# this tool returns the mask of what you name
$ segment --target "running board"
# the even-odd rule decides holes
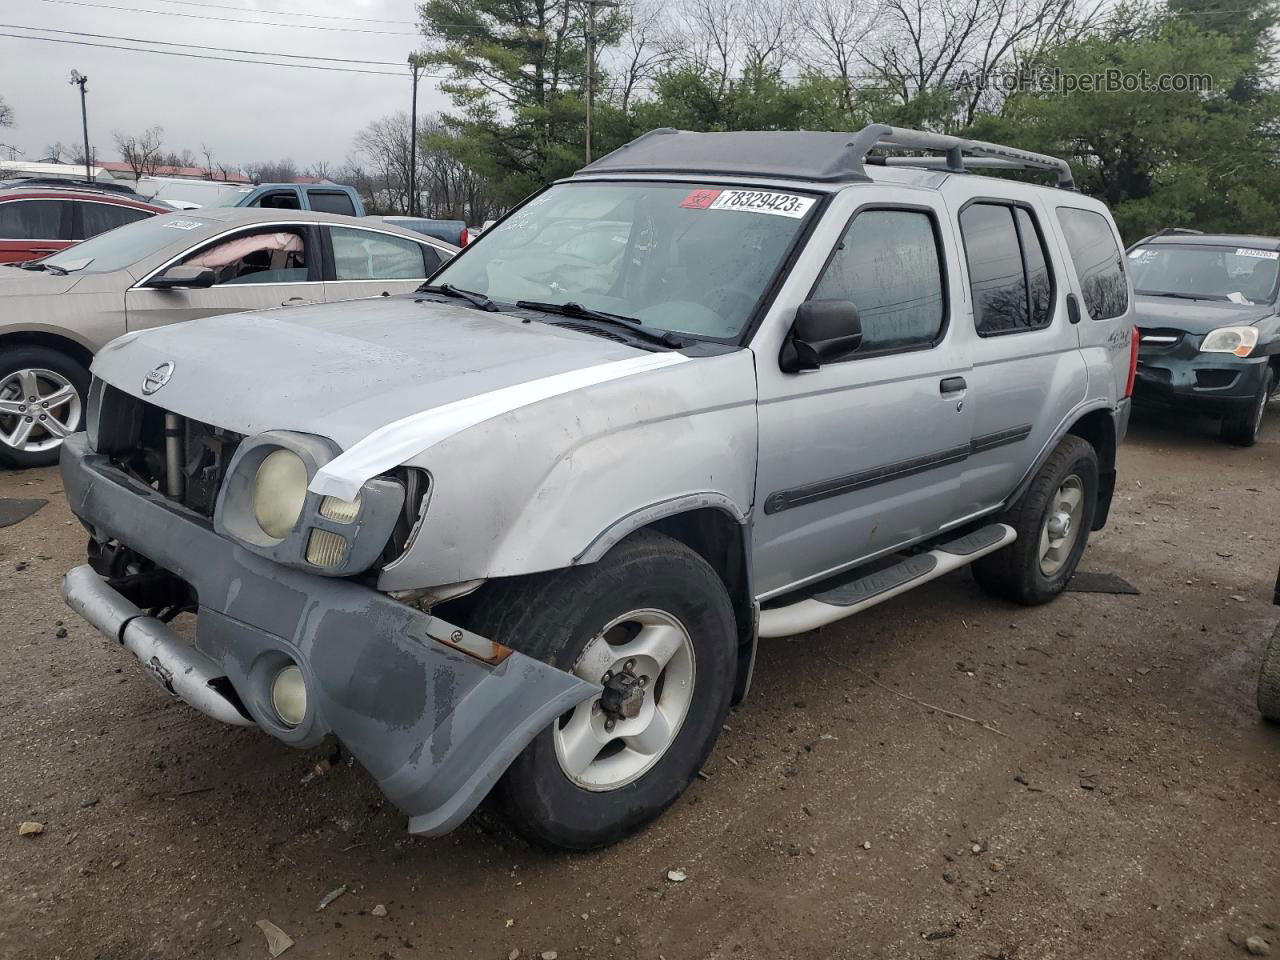
[[[789,605],[760,611],[759,636],[763,638],[787,637],[811,631],[859,612],[953,571],[1006,546],[1016,540],[1016,531],[1008,525],[996,523],[983,527],[967,535],[934,548],[928,552],[912,556],[895,565]]]

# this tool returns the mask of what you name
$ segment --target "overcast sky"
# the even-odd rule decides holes
[[[0,130],[0,143],[15,145],[28,159],[39,159],[50,142],[79,143],[81,138],[78,90],[67,82],[73,67],[89,77],[89,137],[101,160],[117,160],[112,131],[139,132],[156,123],[164,127],[166,148],[199,152],[202,142],[212,146],[219,162],[240,164],[291,157],[301,169],[318,160],[339,164],[350,150],[353,135],[371,119],[409,107],[410,83],[407,67],[377,66],[365,68],[395,72],[391,77],[202,60],[0,36],[0,94],[15,111],[16,126]],[[0,0],[0,33],[32,34],[15,26],[34,28],[46,36],[125,46],[119,40],[70,36],[55,30],[303,55],[403,63],[410,52],[421,47],[413,29],[415,0],[13,0]],[[419,115],[447,107],[433,80],[424,79],[419,86]],[[390,23],[318,18],[323,14],[394,21]],[[250,20],[297,24],[293,28],[245,23]],[[234,57],[240,54],[206,50],[211,55]],[[390,31],[398,35],[362,33],[356,30]]]

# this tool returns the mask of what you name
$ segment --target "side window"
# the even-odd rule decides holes
[[[863,329],[862,353],[933,345],[942,332],[946,315],[940,254],[931,216],[918,210],[874,209],[861,212],[853,219],[812,295],[814,299],[850,300],[858,309]]]
[[[1042,238],[1032,215],[1024,208],[1006,204],[976,202],[965,207],[959,218],[972,290],[976,330],[981,337],[1040,329],[1049,325],[1052,313],[1053,280]]]
[[[278,191],[265,194],[250,205],[250,206],[269,209],[286,209],[295,210],[300,209],[300,203],[297,194],[293,191]]]
[[[49,199],[35,199],[0,203],[0,240],[49,240],[70,239],[69,234],[64,236],[62,224],[65,201]]]
[[[1108,319],[1123,315],[1128,310],[1128,290],[1120,251],[1108,222],[1100,213],[1069,207],[1058,207],[1057,213],[1079,281],[1087,315],[1094,320]]]
[[[349,195],[342,192],[308,190],[309,205],[313,211],[352,216],[356,215],[355,207]]]
[[[77,239],[86,239],[123,225],[147,218],[152,215],[147,211],[125,206],[92,202],[77,202],[80,214],[80,229]]]
[[[300,231],[277,228],[273,230],[242,234],[218,241],[197,251],[183,261],[184,265],[207,267],[215,271],[218,285],[261,283],[300,283],[308,280],[308,251],[305,235]]]
[[[333,250],[335,279],[341,281],[362,280],[425,279],[426,272],[422,245],[411,239],[354,228],[330,227],[330,234]]]
[[[429,276],[435,272],[445,260],[440,251],[433,247],[424,244],[421,248],[424,261],[426,277]]]

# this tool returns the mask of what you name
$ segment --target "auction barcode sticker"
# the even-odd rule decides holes
[[[182,230],[193,230],[205,226],[205,223],[200,221],[183,219],[177,219],[162,225],[168,228],[172,228]]]
[[[1280,252],[1264,250],[1252,248],[1237,248],[1234,253],[1238,256],[1242,256],[1274,260],[1280,259]]]
[[[802,218],[814,203],[814,198],[768,191],[727,189],[723,190],[700,189],[692,192],[681,202],[682,207],[697,209],[731,210],[796,218]]]

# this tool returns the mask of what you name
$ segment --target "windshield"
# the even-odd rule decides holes
[[[501,304],[519,300],[578,304],[586,308],[625,316],[662,330],[726,339],[738,337],[815,205],[816,197],[797,193],[668,183],[576,183],[554,185],[485,233],[431,281],[487,295]]]
[[[1280,254],[1273,250],[1220,245],[1152,244],[1138,247],[1129,252],[1129,266],[1136,294],[1192,297],[1225,300],[1239,303],[1258,303],[1270,300],[1276,285]]]
[[[41,263],[69,271],[91,274],[112,272],[129,266],[162,250],[188,234],[183,232],[203,228],[207,223],[188,214],[170,214],[146,219],[122,226],[76,244],[64,250],[44,258]]]

